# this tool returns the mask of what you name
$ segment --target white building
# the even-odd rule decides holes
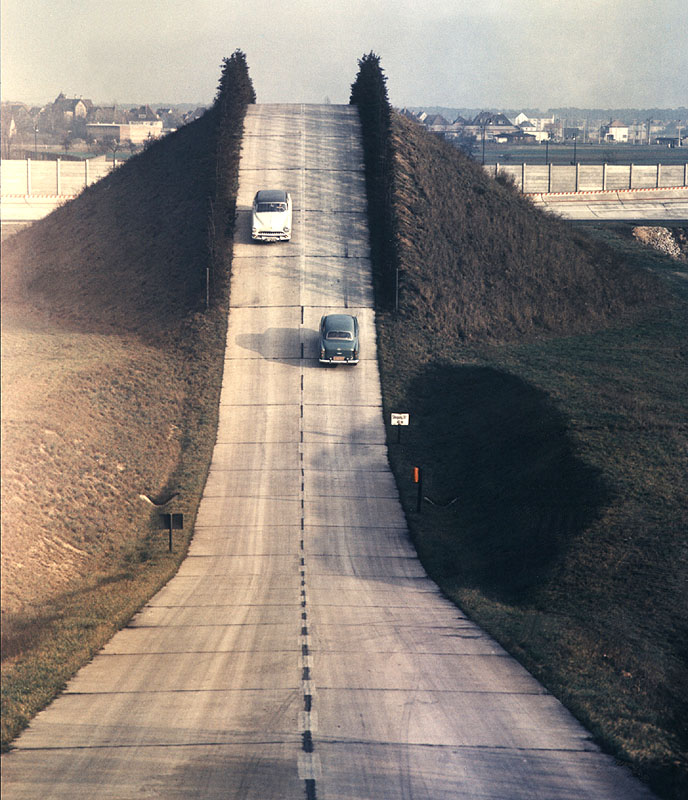
[[[160,138],[163,134],[163,124],[162,120],[121,123],[87,123],[87,131],[97,140],[112,136],[118,141],[123,142],[127,141],[136,144],[141,144],[151,139]]]
[[[629,126],[616,119],[615,121],[610,121],[608,125],[602,126],[601,131],[601,139],[608,142],[625,143],[629,142]]]

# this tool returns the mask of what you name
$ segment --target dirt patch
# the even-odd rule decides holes
[[[636,240],[672,258],[682,261],[688,261],[688,236],[683,228],[671,229],[666,227],[646,226],[638,226],[633,228],[633,235]]]

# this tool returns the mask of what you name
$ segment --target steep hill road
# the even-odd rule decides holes
[[[69,684],[64,694],[36,718],[3,761],[3,798],[22,798],[185,798],[253,800],[402,798],[532,800],[639,800],[652,795],[592,744],[586,731],[522,668],[442,596],[416,560],[387,461],[378,371],[359,127],[355,110],[347,106],[260,105],[249,108],[243,145],[230,313],[218,439],[190,553],[177,575]],[[319,368],[315,335],[322,312],[347,310],[360,316],[364,357],[356,368]],[[258,188],[287,188],[294,198],[294,238],[289,244],[251,244],[249,205]]]

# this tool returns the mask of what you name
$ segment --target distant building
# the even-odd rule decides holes
[[[136,108],[131,108],[127,115],[129,122],[153,122],[160,119],[159,115],[155,112],[152,109],[149,105],[143,105]]]
[[[163,123],[161,119],[152,121],[117,123],[90,123],[86,124],[87,132],[93,136],[96,141],[101,141],[105,138],[112,137],[121,142],[130,142],[134,144],[141,144],[153,139],[160,138],[163,134]]]
[[[522,112],[513,120],[513,124],[519,127],[523,133],[539,142],[548,140],[552,138],[555,125],[554,117],[543,118],[535,117],[530,117]]]
[[[525,121],[517,124],[524,137],[527,138],[523,140],[536,141],[545,141],[550,139],[550,132],[545,130],[539,130],[535,121],[526,119]],[[509,136],[517,137],[517,134],[511,135]]]
[[[114,106],[109,106],[95,107],[89,117],[89,122],[98,123],[104,123],[115,124],[123,121],[123,116],[121,112]]]
[[[521,133],[520,129],[509,120],[504,114],[484,111],[478,114],[471,122],[463,127],[464,135],[469,135],[473,136],[477,139],[482,139],[484,135],[485,141],[499,141],[501,137],[508,135],[517,135]]]
[[[183,123],[186,124],[200,118],[205,113],[207,109],[204,107],[197,107],[196,109],[187,113],[183,115]]]
[[[66,119],[71,119],[80,118],[85,119],[93,108],[92,100],[79,98],[68,98],[61,92],[52,104],[52,111],[61,114]]]
[[[678,136],[664,136],[660,137],[656,137],[655,143],[659,145],[671,148],[682,147],[686,145],[686,137],[682,138]]]
[[[600,139],[606,142],[628,143],[629,139],[629,126],[618,120],[611,121],[606,125],[602,126],[600,133]]]
[[[422,120],[424,125],[431,127],[445,127],[451,124],[444,116],[438,114],[434,114],[432,115],[425,115],[425,118]]]

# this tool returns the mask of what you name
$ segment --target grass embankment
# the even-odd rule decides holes
[[[185,552],[214,445],[226,323],[228,268],[215,275],[212,308],[205,310],[210,198],[215,195],[217,124],[212,112],[150,147],[66,206],[3,242],[3,491],[2,742],[3,748],[62,687],[66,681],[175,571]],[[176,532],[173,553],[168,553],[166,534],[158,528],[157,512],[138,496],[145,493],[155,500],[180,492],[165,510],[185,513],[184,532]]]
[[[411,412],[400,446],[390,437],[390,454],[417,549],[426,567],[446,593],[509,649],[582,720],[605,749],[627,763],[661,795],[677,799],[686,795],[688,621],[686,611],[688,496],[686,488],[686,331],[688,327],[685,262],[671,260],[619,235],[624,227],[581,230],[535,211],[508,187],[486,178],[479,166],[414,124],[395,117],[392,128],[395,155],[394,206],[402,278],[399,315],[384,311],[377,316],[385,410]],[[425,503],[418,515],[411,467],[423,466]]]

